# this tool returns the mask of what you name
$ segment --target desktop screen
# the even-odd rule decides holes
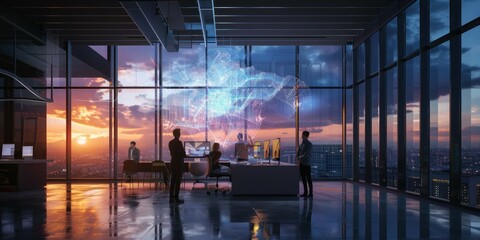
[[[184,144],[185,152],[188,157],[202,157],[208,155],[210,152],[210,142],[206,141],[185,141]]]
[[[2,147],[2,158],[14,158],[15,144],[3,144]]]
[[[261,157],[262,151],[262,143],[261,141],[257,141],[255,142],[254,143],[253,148],[253,152],[254,158],[258,158],[257,159]]]
[[[270,156],[270,142],[271,141],[267,140],[265,141],[264,142],[263,146],[264,148],[263,147],[264,152],[264,159],[268,159]]]
[[[278,139],[273,139],[272,142],[272,159],[277,160],[281,159],[280,158],[280,149],[281,145],[280,142],[280,138],[276,138]]]
[[[22,157],[25,158],[32,158],[33,156],[33,146],[23,146],[22,149]]]

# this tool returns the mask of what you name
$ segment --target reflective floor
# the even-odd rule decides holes
[[[58,183],[49,183],[46,190],[15,193],[0,193],[0,239],[136,239],[314,239],[454,239],[480,239],[480,213],[474,213],[429,201],[349,182],[314,182],[314,199],[305,199],[296,197],[235,197],[228,195],[207,195],[205,190],[201,189],[192,190],[192,184],[187,183],[180,196],[185,199],[185,204],[173,205],[168,203],[168,191],[152,184],[125,184],[121,185],[109,184],[76,183],[72,184]],[[224,187],[228,187],[230,183],[220,183]],[[204,187],[197,184],[196,188]]]

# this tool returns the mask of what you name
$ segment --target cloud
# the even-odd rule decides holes
[[[480,126],[468,126],[470,127],[463,128],[462,131],[462,135],[467,136],[479,136],[480,134]]]
[[[308,131],[311,133],[322,133],[323,132],[323,128],[314,128]]]

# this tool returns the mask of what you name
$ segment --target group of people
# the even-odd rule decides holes
[[[186,155],[184,147],[180,140],[181,130],[177,128],[173,130],[174,139],[169,142],[169,149],[171,158],[170,177],[170,195],[169,202],[172,203],[179,204],[184,203],[184,200],[179,198],[180,186],[184,163],[184,159]],[[308,139],[310,133],[307,131],[302,131],[302,142],[299,146],[297,153],[297,158],[304,191],[300,196],[305,198],[309,197],[313,197],[313,186],[311,176],[311,154],[313,145]],[[212,162],[212,171],[229,171],[228,167],[224,166],[220,164],[220,159],[222,155],[219,143],[213,143],[212,150],[209,155]],[[243,141],[243,133],[237,134],[238,141],[235,145],[235,150],[234,154],[238,161],[244,161],[248,160],[248,144]],[[139,161],[140,157],[140,151],[136,146],[136,142],[132,141],[128,150],[128,159],[131,160]],[[127,182],[131,177],[127,175]]]

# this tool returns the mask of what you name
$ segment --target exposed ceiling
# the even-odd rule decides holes
[[[232,1],[217,0],[144,1],[90,0],[0,0],[0,17],[35,36],[41,37],[42,33],[49,31],[63,40],[89,44],[118,45],[146,44],[159,41],[170,51],[176,51],[180,47],[190,45],[195,42],[208,42],[220,45],[310,45],[354,43],[373,30],[383,22],[412,0],[318,0],[314,1],[298,0],[293,1],[281,0],[236,0]]]

